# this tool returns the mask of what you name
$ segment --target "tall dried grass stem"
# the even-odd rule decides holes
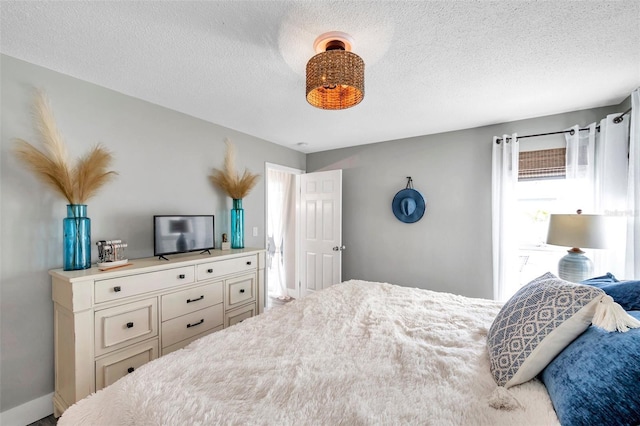
[[[113,158],[111,153],[99,144],[95,146],[73,166],[69,158],[66,145],[58,129],[48,102],[43,92],[37,92],[34,107],[34,117],[41,142],[44,147],[44,152],[38,149],[30,143],[22,139],[15,139],[14,153],[41,181],[67,200],[71,204],[85,204],[87,200],[94,196],[100,188],[114,177],[118,173],[107,170]]]
[[[247,168],[241,176],[236,170],[235,164],[236,156],[236,151],[234,145],[229,139],[225,140],[226,148],[225,156],[222,170],[214,168],[212,174],[208,177],[212,183],[222,189],[227,195],[233,199],[242,199],[246,197],[258,182],[260,175],[251,173]]]

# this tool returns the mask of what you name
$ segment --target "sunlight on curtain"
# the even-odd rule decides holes
[[[572,127],[574,134],[566,133],[567,149],[567,181],[569,185],[566,201],[561,210],[553,213],[575,213],[578,208],[586,214],[602,214],[608,217],[607,229],[608,249],[602,250],[590,250],[584,247],[588,252],[587,256],[593,260],[595,276],[610,272],[619,277],[624,276],[624,247],[625,225],[621,217],[626,205],[627,183],[627,147],[628,135],[627,126],[615,123],[613,119],[621,114],[611,114],[599,122],[600,132],[594,122],[588,126],[588,131],[579,132],[579,126]]]
[[[626,119],[620,123],[615,123],[614,119],[621,114],[610,114],[600,122],[600,130],[596,143],[596,168],[597,184],[595,189],[596,211],[608,217],[607,229],[610,248],[602,251],[595,257],[601,267],[601,271],[613,273],[617,277],[626,277],[625,268],[625,253],[626,225],[625,214],[627,202],[628,174],[628,123]]]
[[[625,274],[623,278],[636,280],[640,279],[640,89],[636,89],[631,96],[632,106],[632,110],[629,115],[630,123],[630,136],[629,159],[626,219],[627,230],[626,235],[626,251]]]
[[[628,169],[628,123],[627,119],[620,123],[614,123],[614,119],[620,114],[610,114],[600,122],[600,131],[597,142],[596,172],[598,176],[598,186],[596,190],[597,208],[606,214],[618,212],[623,212],[626,208]]]
[[[609,248],[604,250],[589,250],[588,256],[594,261],[594,274],[599,275],[610,272],[619,277],[627,277],[629,273],[625,269],[625,239],[627,233],[625,219],[627,206],[628,178],[629,170],[627,157],[629,136],[628,129],[628,122],[615,123],[614,119],[621,114],[617,113],[609,115],[598,123],[601,131],[597,132],[596,123],[589,124],[589,131],[580,132],[577,125],[573,127],[574,134],[566,134],[567,151],[566,168],[567,183],[569,184],[567,201],[562,210],[553,213],[574,213],[578,209],[582,209],[585,214],[602,214],[607,216],[607,233]]]
[[[587,127],[589,131],[580,131],[581,126],[576,125],[566,130],[572,130],[574,133],[565,133],[566,145],[566,188],[563,201],[556,205],[556,210],[550,213],[574,214],[580,209],[585,214],[601,214],[600,205],[600,193],[597,189],[602,180],[602,169],[597,166],[596,157],[602,158],[602,141],[595,122]],[[611,271],[608,265],[607,253],[602,250],[596,250],[585,247],[580,247],[593,262],[595,275],[600,275]]]
[[[589,131],[580,132],[580,126],[577,125],[572,127],[573,134],[569,133],[565,133],[566,141],[566,191],[567,196],[564,207],[569,211],[555,212],[552,213],[576,213],[577,209],[582,209],[585,214],[594,214],[595,162],[596,128],[595,122],[588,127]]]
[[[267,251],[268,296],[286,300],[290,299],[287,293],[285,254],[286,246],[289,215],[294,198],[294,175],[285,171],[268,169],[268,215],[267,234],[268,238]]]
[[[503,301],[508,299],[519,287],[518,273],[518,255],[517,236],[514,225],[517,217],[517,205],[516,188],[518,177],[519,148],[517,140],[517,133],[512,135],[504,135],[500,138],[494,136],[492,154],[492,234],[493,266],[493,295],[494,299]],[[498,139],[503,139],[499,144]]]

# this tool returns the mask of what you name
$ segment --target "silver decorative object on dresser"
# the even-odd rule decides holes
[[[151,258],[132,260],[126,266],[103,271],[96,267],[78,271],[51,270],[54,307],[55,383],[54,414],[58,416],[77,401],[110,384],[151,360],[181,348],[200,337],[233,325],[247,318],[261,313],[264,305],[264,249],[246,249],[213,251],[209,254],[194,254],[180,255],[168,261]]]
[[[128,244],[118,239],[113,240],[101,240],[96,242],[98,249],[98,259],[97,266],[103,270],[123,266],[128,264],[128,259],[125,258],[124,252]]]

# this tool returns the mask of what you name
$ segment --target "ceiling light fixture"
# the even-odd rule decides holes
[[[349,35],[342,32],[331,32],[320,35],[314,42],[314,48],[317,54],[310,59],[306,67],[306,99],[312,105],[318,108],[330,110],[338,110],[352,107],[361,102],[364,96],[364,62],[359,56],[351,52],[353,40]]]

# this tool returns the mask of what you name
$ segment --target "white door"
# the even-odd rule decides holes
[[[342,223],[342,170],[331,170],[333,171],[317,172],[300,175],[300,230],[301,234],[300,243],[300,296],[303,297],[311,293],[328,287],[341,281],[341,266],[343,246],[341,233]]]

